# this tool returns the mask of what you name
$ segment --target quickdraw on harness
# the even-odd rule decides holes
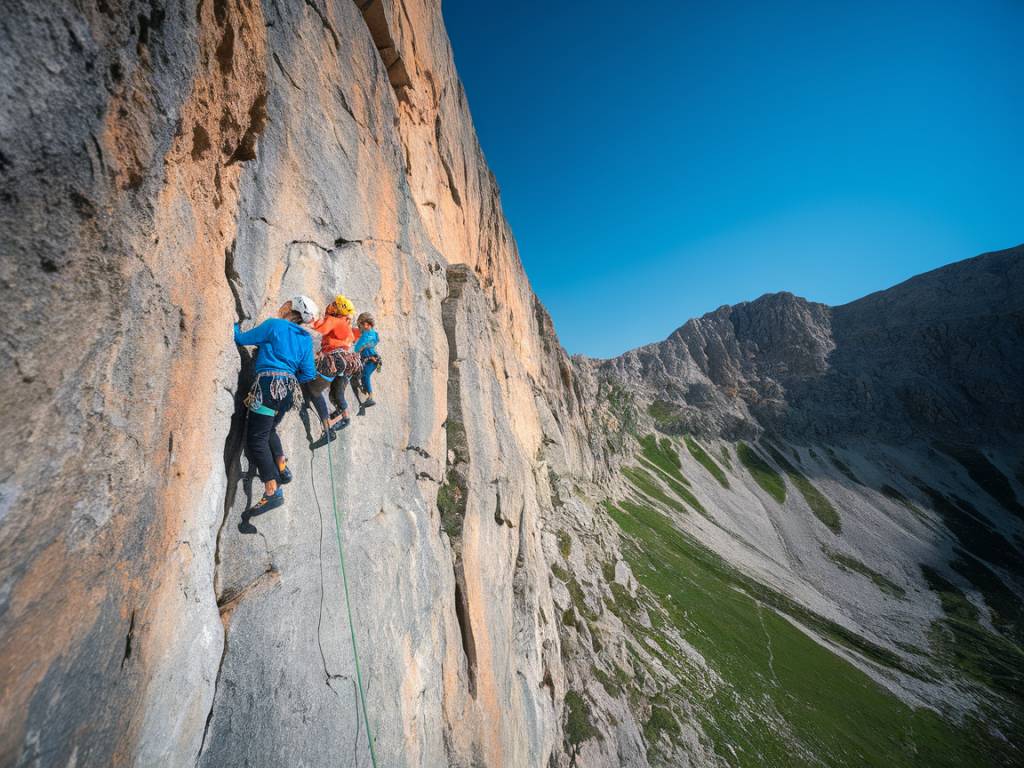
[[[316,365],[317,371],[326,378],[331,379],[339,375],[350,377],[359,374],[363,367],[363,361],[358,354],[349,350],[337,349],[317,357]]]
[[[374,373],[379,373],[382,368],[382,357],[378,354],[373,355],[366,355],[361,357],[360,366],[360,370],[369,363],[373,363],[375,367]],[[354,376],[351,380],[353,388],[358,394],[369,395],[369,393],[364,386],[364,382],[361,376]]]
[[[263,397],[262,380],[269,379],[269,391],[272,398],[279,401],[285,399],[290,392],[293,397],[295,404],[301,406],[303,401],[301,389],[296,377],[292,374],[274,371],[265,371],[257,373],[244,402],[247,408],[256,413],[266,415],[276,415],[276,411],[263,404]]]

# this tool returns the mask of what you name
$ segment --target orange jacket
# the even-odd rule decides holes
[[[340,348],[349,349],[355,341],[355,336],[348,317],[327,315],[321,320],[312,323],[312,328],[322,335],[321,352],[328,353]]]

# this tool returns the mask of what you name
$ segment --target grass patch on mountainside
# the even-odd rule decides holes
[[[625,687],[630,683],[630,678],[628,674],[617,665],[613,665],[614,671],[610,674],[596,666],[592,666],[591,671],[593,677],[599,681],[610,697],[617,698],[623,694]]]
[[[668,479],[667,483],[676,495],[696,511],[708,519],[712,519],[702,504],[690,490]]]
[[[670,475],[661,468],[652,462],[642,454],[638,456],[640,465],[652,471],[660,479],[667,481],[680,482],[679,477],[683,485],[690,486],[690,482],[684,475]]]
[[[556,533],[559,551],[563,558],[567,558],[570,556],[572,547],[572,541],[571,536],[567,531],[559,530]]]
[[[781,504],[785,501],[786,491],[785,483],[781,475],[763,459],[757,451],[745,443],[739,442],[736,448],[738,458],[761,488]]]
[[[722,444],[721,450],[721,454],[723,462],[727,468],[732,469],[732,461],[729,450],[728,446]]]
[[[666,479],[666,483],[678,497],[700,514],[711,519],[704,506],[689,489],[675,482],[670,479]]]
[[[1024,559],[1018,550],[998,531],[993,528],[987,518],[979,513],[977,509],[964,499],[952,498],[921,481],[917,481],[917,487],[929,498],[933,509],[940,517],[945,525],[959,540],[963,549],[978,558],[1017,573],[1024,572]]]
[[[643,733],[648,744],[653,744],[664,734],[674,742],[680,738],[681,730],[679,725],[672,713],[667,707],[654,704],[651,709],[651,714],[643,726]]]
[[[838,512],[827,498],[812,484],[810,480],[791,463],[774,447],[769,445],[768,450],[775,461],[783,470],[797,488],[816,517],[834,533],[838,535],[841,531],[841,520]]]
[[[649,752],[663,733],[671,739],[682,701],[688,702],[724,763],[742,768],[769,766],[920,766],[1007,765],[1020,756],[1011,745],[988,736],[981,725],[969,720],[961,728],[930,710],[908,707],[850,663],[818,643],[791,623],[791,619],[881,664],[883,658],[899,663],[895,655],[864,640],[852,640],[849,633],[739,572],[673,525],[669,517],[645,506],[605,504],[624,534],[622,550],[642,587],[639,595],[651,616],[651,627],[640,621],[634,606],[610,604],[647,652],[652,652],[680,683],[658,694],[644,726]],[[674,646],[670,638],[676,631],[703,656],[711,672]],[[642,665],[635,674],[642,679]]]
[[[582,588],[574,576],[568,575],[567,579],[563,579],[571,598],[576,613],[588,621],[596,621],[598,617],[598,613],[588,605]]]
[[[653,475],[643,468],[637,467],[626,467],[622,470],[624,475],[637,490],[654,500],[659,501],[671,509],[679,511],[685,511],[676,500],[669,497],[657,484]],[[680,472],[675,475],[683,482],[681,483],[667,474],[658,467],[648,462],[648,464],[660,480],[666,484],[677,497],[703,516],[710,518],[705,508],[689,489],[683,485],[688,482]]]
[[[961,550],[955,550],[956,557],[950,564],[951,568],[979,590],[990,613],[993,626],[1020,645],[1024,647],[1024,603],[1017,595],[997,574],[980,560]]]
[[[647,459],[668,475],[680,481],[684,481],[681,469],[682,465],[676,447],[672,441],[667,438],[658,439],[655,435],[651,434],[640,438],[641,454]]]
[[[670,422],[674,420],[679,416],[680,410],[678,406],[672,403],[661,400],[655,400],[648,406],[647,411],[650,416],[657,422],[661,423]]]
[[[939,598],[944,617],[933,622],[929,635],[932,650],[945,662],[987,688],[998,693],[1014,704],[1018,711],[1024,706],[1024,649],[1013,641],[991,632],[981,624],[978,608],[970,602],[960,588],[950,582],[936,570],[926,565],[921,565],[921,571],[929,587]]]
[[[635,488],[650,499],[660,503],[671,509],[681,512],[686,512],[685,507],[678,501],[667,494],[657,483],[654,477],[645,469],[638,467],[624,467],[621,472]]]
[[[442,528],[454,544],[461,536],[468,496],[468,486],[462,474],[454,468],[450,468],[446,474],[445,481],[438,490],[437,502]]]
[[[844,554],[830,548],[826,547],[822,549],[830,560],[844,570],[864,576],[871,580],[881,591],[893,597],[900,598],[905,597],[905,590],[882,574],[874,570],[854,557]]]
[[[954,459],[964,467],[972,481],[998,502],[1005,509],[1009,511],[1020,519],[1024,521],[1024,507],[1017,498],[1010,481],[981,451],[973,447],[938,442],[937,448]]]
[[[566,721],[564,731],[566,741],[575,752],[583,742],[600,735],[593,724],[590,706],[586,699],[578,691],[570,690],[565,695],[565,703]]]
[[[722,469],[706,451],[690,436],[684,437],[687,448],[693,457],[699,463],[725,488],[729,488],[729,482],[727,477]]]
[[[618,384],[612,383],[604,393],[605,397],[615,410],[620,411],[624,409],[633,402],[633,398],[626,388]]]
[[[861,485],[863,484],[857,477],[849,466],[841,460],[837,456],[832,448],[828,447],[827,450],[830,460],[834,467],[840,471],[845,476],[854,483]]]
[[[742,588],[759,602],[791,617],[837,644],[843,646],[880,665],[900,670],[909,674],[916,674],[916,670],[906,665],[898,655],[868,640],[843,626],[815,614],[785,595],[738,571],[714,553],[674,527],[667,514],[644,504],[624,500],[615,505],[607,503],[605,507],[614,518],[625,513],[638,520],[660,522],[665,533],[679,537],[690,543],[693,549],[693,556],[699,558],[705,566],[719,572]]]
[[[923,511],[918,507],[904,494],[896,488],[888,484],[884,484],[880,490],[885,497],[900,504],[910,511],[920,520],[927,523],[927,517]]]

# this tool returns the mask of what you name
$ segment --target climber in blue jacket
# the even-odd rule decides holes
[[[373,315],[368,312],[364,312],[359,315],[357,322],[358,337],[352,351],[360,354],[363,367],[359,380],[359,387],[366,395],[366,399],[360,401],[360,407],[365,408],[375,405],[371,376],[380,367],[381,361],[377,348],[380,338],[378,333],[375,329],[375,321]],[[356,398],[360,399],[357,391]],[[354,376],[353,382],[357,381]],[[353,386],[354,391],[358,388]]]
[[[245,333],[235,323],[234,340],[240,346],[258,346],[255,362],[256,378],[245,401],[248,410],[247,445],[251,459],[264,486],[264,496],[248,510],[250,515],[259,514],[281,506],[285,502],[281,486],[293,480],[276,428],[293,404],[300,385],[316,378],[312,336],[301,325],[311,323],[317,314],[317,307],[309,297],[299,295],[284,303],[279,310],[278,317],[269,319]]]

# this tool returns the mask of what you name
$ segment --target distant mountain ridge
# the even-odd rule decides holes
[[[786,293],[771,294],[690,320],[663,341],[633,350],[598,366],[652,395],[666,430],[728,437],[752,437],[765,430],[801,440],[871,435],[899,440],[921,437],[970,442],[982,437],[997,442],[1024,431],[1024,245],[939,268],[842,306],[830,307]]]
[[[699,721],[727,765],[1019,765],[1024,751],[1024,677],[1024,291],[1024,246],[945,266],[843,306],[831,307],[786,293],[771,294],[690,320],[664,340],[604,361],[576,360],[581,379],[594,378],[585,401],[595,452],[613,469],[595,493],[619,531],[620,550],[640,585],[633,601],[614,605],[625,629],[606,633],[575,621],[565,632],[577,668],[589,645],[653,652],[666,671],[655,682],[625,677],[630,697],[646,687],[658,690],[644,728],[650,765],[676,765],[683,738],[660,738],[675,725],[658,707],[685,722]],[[579,514],[574,531],[585,537],[591,520]],[[571,571],[579,585],[591,578],[582,564]],[[606,654],[595,653],[589,662],[606,673]],[[724,682],[703,688],[704,668]],[[616,711],[598,692],[595,710]]]

